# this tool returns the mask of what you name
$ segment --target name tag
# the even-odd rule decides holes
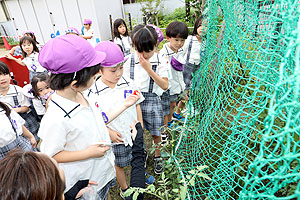
[[[36,71],[37,68],[35,64],[32,64],[31,66],[32,70]]]
[[[132,94],[132,90],[124,90],[124,99],[125,99],[130,95]]]

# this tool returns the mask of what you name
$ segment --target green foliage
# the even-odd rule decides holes
[[[167,15],[162,15],[161,13],[158,17],[159,21],[159,27],[165,28],[169,23],[175,20],[178,21],[185,22],[189,27],[193,27],[194,25],[195,19],[193,19],[189,22],[186,22],[186,16],[186,12],[184,7],[180,7],[182,8],[177,8],[171,13]],[[194,10],[191,10],[192,15],[194,12]]]

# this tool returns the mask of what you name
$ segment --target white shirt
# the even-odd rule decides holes
[[[198,65],[200,64],[200,60],[201,56],[200,55],[205,49],[205,42],[199,42],[196,36],[194,36],[190,35],[185,41],[184,48],[183,46],[184,51],[185,57],[184,57],[187,62]],[[191,41],[192,39],[192,46],[189,60],[187,60],[187,57],[189,45]]]
[[[169,47],[169,43],[165,43],[167,44],[164,44],[162,49],[160,50],[160,54],[167,57],[169,62],[171,74],[172,78],[169,81],[169,85],[170,85],[169,89],[170,91],[170,95],[179,94],[183,92],[185,88],[185,85],[183,77],[183,73],[184,72],[175,70],[171,65],[171,61],[172,57],[173,57],[185,65],[184,52],[182,48],[179,49],[177,53],[176,53]]]
[[[39,72],[43,72],[48,71],[43,67],[42,67],[38,60],[38,57],[39,53],[37,52],[33,52],[33,53],[23,59],[22,61],[27,67],[29,71]]]
[[[101,111],[96,100],[90,94],[90,97],[86,99],[89,103],[89,107],[85,107],[79,104],[57,95],[56,92],[52,95],[52,100],[49,102],[48,109],[42,120],[38,134],[38,135],[42,140],[40,151],[51,157],[61,151],[77,151],[86,149],[89,146],[101,141],[110,141],[110,137],[102,117],[101,116]],[[64,170],[66,181],[66,188],[65,192],[69,190],[78,181],[87,179],[96,181],[98,185],[94,187],[98,191],[103,187],[111,180],[115,177],[114,160],[114,156],[111,150],[108,150],[104,156],[97,158],[90,158],[90,159],[66,163],[59,163],[59,166]],[[68,114],[67,114],[61,109],[62,107]],[[60,107],[59,107],[53,102],[56,102]]]
[[[135,85],[131,79],[123,77],[117,83],[114,88],[109,88],[106,84],[102,82],[100,76],[95,83],[88,91],[94,93],[97,97],[98,102],[101,102],[100,106],[103,111],[107,113],[116,109],[116,107],[123,105],[126,98],[136,90],[140,91],[136,85]],[[110,122],[107,126],[113,130],[118,132],[122,135],[122,139],[127,147],[128,143],[131,147],[133,145],[131,137],[130,129],[130,125],[137,120],[137,114],[136,105],[142,102],[144,99],[143,95],[140,93],[141,97],[136,103],[136,104],[128,108],[124,111],[116,118]]]
[[[12,126],[15,128],[18,135],[22,135],[23,131],[22,130],[22,125],[26,124],[25,123],[25,120],[21,117],[12,109],[11,110],[10,119],[11,117],[11,123],[10,121],[6,114],[6,113],[1,107],[0,109],[0,119],[1,123],[0,130],[0,146],[1,148],[7,145],[11,142],[16,139],[16,134]]]
[[[113,41],[114,41],[114,43],[118,44],[122,47],[124,52],[126,51],[130,51],[131,47],[131,43],[132,43],[130,38],[129,36],[125,36],[125,37],[121,35],[120,34],[121,39],[117,37],[115,37]],[[123,41],[123,45],[122,43]]]
[[[134,82],[141,91],[142,92],[149,92],[150,77],[149,75],[140,64],[138,55],[134,52],[134,59],[135,64],[134,69]],[[169,67],[168,60],[160,55],[159,56],[156,52],[149,60],[152,66],[157,64],[156,73],[162,78],[164,77],[167,78],[171,75],[167,74],[169,73]],[[127,77],[130,77],[130,72],[131,56],[133,55],[130,55],[128,60],[124,63],[123,67],[124,67],[123,75]],[[164,90],[162,90],[154,81],[153,89],[153,93],[158,94],[156,95],[161,96]]]
[[[6,95],[4,96],[0,94],[0,101],[4,102],[5,103],[14,108],[17,107],[27,106],[28,108],[30,105],[30,103],[28,99],[23,93],[23,92],[22,88],[16,85],[11,85],[10,83],[9,89]],[[16,96],[18,101],[18,105],[15,105],[14,99],[13,96]]]
[[[87,40],[93,47],[97,44],[95,34],[95,32],[93,28],[91,28],[88,30],[84,28],[83,32],[84,34],[84,36],[92,36],[92,37],[91,39],[87,39]]]
[[[22,89],[23,93],[27,98],[32,100],[33,107],[34,107],[38,115],[44,115],[46,111],[46,100],[39,97],[40,98],[35,97],[32,92],[32,85],[30,84],[25,85]]]

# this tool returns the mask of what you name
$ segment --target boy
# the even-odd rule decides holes
[[[183,66],[185,62],[184,57],[184,52],[182,48],[188,35],[188,28],[186,24],[182,22],[174,21],[169,24],[166,29],[166,38],[168,41],[168,43],[164,44],[162,49],[160,51],[161,56],[167,56],[171,67],[171,75],[173,79],[169,80],[170,86],[169,91],[170,89],[170,113],[167,118],[169,124],[163,124],[166,126],[172,124],[172,114],[175,119],[179,119],[177,114],[173,111],[176,106],[176,102],[181,100],[183,96],[183,92],[185,88],[185,85],[183,77]]]

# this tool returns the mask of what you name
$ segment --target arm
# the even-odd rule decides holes
[[[108,146],[96,145],[92,145],[87,148],[83,150],[77,151],[61,151],[54,155],[53,158],[59,163],[63,163],[79,161],[84,160],[91,158],[96,158],[104,156],[107,150],[109,150],[110,147]]]
[[[140,104],[137,104],[136,106],[137,116],[137,120],[141,123],[142,129],[144,127],[143,124],[143,120],[142,113],[141,109]]]
[[[14,55],[15,49],[16,51],[17,46],[13,47],[9,52],[9,54]]]
[[[123,142],[122,137],[120,133],[111,129],[108,127],[107,127],[111,141],[115,143],[119,143]]]
[[[79,36],[85,39],[90,39],[94,36],[87,36],[81,35]]]
[[[28,111],[29,109],[30,108],[26,106],[22,106],[20,107],[14,108],[14,110],[18,113],[24,113]]]
[[[33,135],[24,125],[22,125],[22,129],[23,135],[24,136],[28,139],[33,147],[36,147],[37,143],[34,136]]]
[[[17,63],[21,65],[26,66],[24,62],[23,63],[21,59],[18,59],[14,57],[10,54],[9,53],[4,56],[8,59],[10,59],[16,61]]]
[[[168,89],[168,78],[164,77],[163,78],[161,77],[156,73],[152,70],[150,62],[144,58],[142,53],[138,53],[141,66],[142,66],[149,75],[159,87],[160,87],[164,90]]]

